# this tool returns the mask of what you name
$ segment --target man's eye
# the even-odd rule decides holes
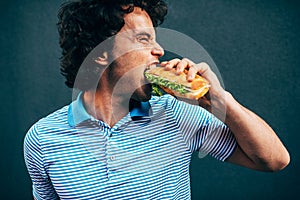
[[[145,43],[149,42],[149,38],[147,37],[141,37],[137,39],[139,40],[138,41]]]

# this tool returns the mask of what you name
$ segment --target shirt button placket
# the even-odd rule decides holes
[[[113,130],[110,130],[110,135],[109,133],[108,137],[109,135],[108,140],[109,145],[106,147],[108,147],[107,151],[108,151],[109,160],[111,161],[115,161],[116,160],[116,156],[114,155],[113,154],[113,142],[110,140],[112,140],[112,136]]]
[[[113,144],[112,140],[113,138],[113,134],[114,130],[110,128],[107,128],[107,150],[106,148],[107,154],[107,160],[108,158],[107,162],[108,176],[108,180],[110,180],[112,178],[113,174],[114,163],[112,163],[116,160],[116,156],[112,154],[114,153],[113,150],[114,147],[112,146]]]
[[[117,158],[113,155],[111,157],[110,155],[110,160],[113,161]]]

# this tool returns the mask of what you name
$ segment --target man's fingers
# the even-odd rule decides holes
[[[160,64],[163,68],[164,66],[166,70],[169,70],[173,68],[173,67],[178,65],[178,64],[181,60],[177,58],[173,59],[169,61],[165,61],[160,63]]]
[[[187,75],[187,79],[188,81],[192,81],[195,77],[195,76],[198,72],[197,67],[196,69],[195,65],[194,65],[190,67]]]
[[[207,63],[203,62],[200,63],[195,65],[192,65],[189,70],[187,75],[188,81],[192,81],[195,77],[195,76],[197,73],[205,77],[205,73],[209,71],[210,69],[209,65]]]
[[[176,72],[179,74],[183,72],[184,72],[184,70],[188,69],[187,79],[188,81],[192,81],[195,78],[196,74],[199,74],[205,77],[209,76],[208,73],[210,70],[210,68],[208,64],[204,62],[202,62],[198,64],[196,64],[190,60],[186,58],[180,59],[176,58],[169,61],[164,61],[159,64],[163,67],[165,67],[166,70],[169,70],[173,68],[176,68]]]
[[[195,66],[198,71],[199,74],[203,75],[210,70],[210,68],[208,64],[204,62],[202,62],[196,65]]]
[[[177,65],[176,70],[177,74],[179,74],[183,72],[190,64],[187,59],[182,59]]]
[[[164,61],[159,64],[163,67],[165,67],[166,70],[169,70],[173,68],[176,68],[176,72],[179,74],[183,72],[184,72],[185,69],[188,69],[195,64],[195,63],[190,60],[186,58],[180,59],[177,58],[173,59],[169,61]]]

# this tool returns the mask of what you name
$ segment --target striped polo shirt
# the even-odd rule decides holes
[[[159,97],[153,96],[149,102],[136,103],[131,111],[112,127],[101,121],[94,118],[88,114],[84,108],[81,95],[79,95],[77,100],[40,120],[32,126],[26,135],[24,142],[24,155],[26,164],[33,183],[33,195],[37,200],[44,199],[102,199],[106,200],[121,199],[175,199],[182,200],[191,198],[190,187],[189,166],[192,153],[197,150],[202,155],[209,154],[217,159],[223,161],[231,155],[237,143],[227,126],[201,107],[182,102],[169,95]]]

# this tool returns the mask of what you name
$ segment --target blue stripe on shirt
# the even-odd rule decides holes
[[[68,122],[69,111],[76,109],[74,113],[81,114],[85,112],[84,107],[80,107],[80,97],[72,103],[73,108],[66,106],[37,122],[28,132],[24,141],[24,154],[27,167],[33,182],[34,196],[38,199],[93,199],[190,199],[190,190],[189,167],[191,154],[198,150],[204,155],[209,154],[223,161],[231,154],[236,145],[236,141],[227,126],[199,106],[193,106],[177,100],[168,94],[161,97],[153,97],[149,102],[151,111],[145,116],[145,103],[141,106],[143,112],[136,112],[132,115],[130,113],[112,127],[99,120],[82,118],[71,126]],[[139,119],[133,120],[133,116],[137,116],[141,114]]]

